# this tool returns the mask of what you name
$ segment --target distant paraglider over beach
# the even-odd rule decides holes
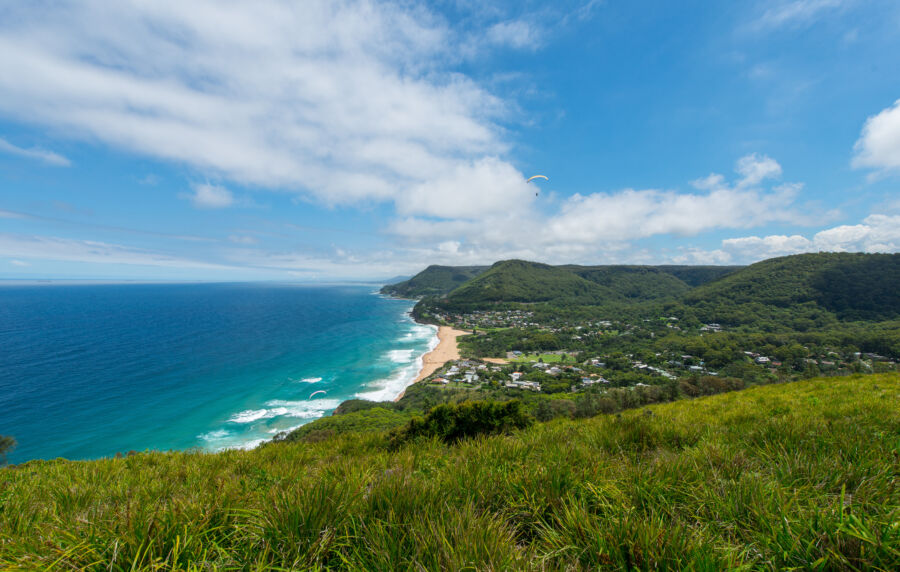
[[[526,180],[526,184],[530,183],[536,179],[542,179],[546,181],[550,181],[548,177],[544,175],[533,175]],[[536,198],[539,194],[540,193],[536,190],[535,194]]]

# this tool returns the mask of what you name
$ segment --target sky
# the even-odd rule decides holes
[[[894,0],[806,0],[716,1],[570,0],[546,2],[275,0],[242,1],[0,1],[0,279],[376,281],[415,273],[430,264],[471,265],[515,258],[558,264],[742,264],[799,252],[836,251],[900,252],[900,4]],[[525,181],[538,173],[550,180]]]

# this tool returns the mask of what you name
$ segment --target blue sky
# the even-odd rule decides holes
[[[523,2],[265,2],[0,2],[0,278],[212,280],[309,280],[378,279],[414,273],[429,264],[485,264],[509,257],[555,263],[739,264],[808,250],[900,252],[900,3],[876,0],[766,0],[758,2],[639,1]],[[532,174],[545,174],[550,182],[525,183]]]

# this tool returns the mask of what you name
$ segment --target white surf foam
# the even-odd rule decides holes
[[[271,417],[285,417],[311,419],[320,417],[328,410],[336,408],[341,402],[336,399],[316,399],[314,400],[291,401],[285,400],[272,400],[265,403],[266,406],[271,407],[270,411],[275,413]]]
[[[219,448],[218,451],[231,450],[251,450],[268,441],[268,439],[257,439],[249,441],[225,446]]]
[[[222,429],[208,432],[199,436],[200,439],[209,442],[221,440],[229,436],[231,434],[226,430]]]
[[[431,336],[427,348],[416,357],[412,363],[396,370],[387,378],[381,379],[368,384],[369,390],[356,393],[356,397],[367,400],[378,401],[392,400],[402,393],[415,379],[422,368],[424,363],[424,356],[438,345],[437,326],[419,325],[429,332]],[[408,351],[410,356],[414,355],[416,350],[392,350],[396,351]]]
[[[408,363],[414,359],[415,349],[396,349],[388,351],[386,355],[391,362],[396,363]]]
[[[259,409],[255,410],[246,410],[236,414],[229,418],[228,422],[241,424],[250,423],[268,417],[269,410],[265,409]]]
[[[324,378],[320,377],[309,377],[305,378],[301,378],[300,382],[307,383],[316,383],[320,382]]]

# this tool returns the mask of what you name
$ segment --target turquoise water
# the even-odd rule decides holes
[[[371,286],[313,286],[266,284],[199,284],[129,285],[0,286],[0,434],[13,435],[20,444],[9,461],[61,457],[76,459],[96,458],[130,450],[251,447],[279,433],[330,413],[343,400],[356,397],[378,400],[392,399],[413,379],[421,366],[421,356],[436,344],[435,328],[414,323],[408,315],[412,303],[378,296]]]

